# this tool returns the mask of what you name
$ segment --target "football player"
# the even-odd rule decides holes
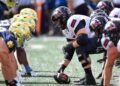
[[[79,62],[81,63],[83,68],[85,72],[85,78],[82,82],[78,81],[79,83],[77,84],[86,85],[95,85],[96,83],[92,73],[91,67],[91,63],[90,59],[89,54],[97,53],[101,51],[102,52],[105,50],[99,50],[101,49],[101,45],[98,45],[101,43],[97,42],[96,38],[94,34],[94,32],[91,32],[89,27],[90,17],[89,17],[82,15],[72,15],[71,11],[66,7],[62,6],[57,8],[53,11],[52,18],[52,20],[55,25],[60,27],[62,29],[63,33],[65,36],[67,40],[68,44],[63,48],[64,52],[65,52],[64,59],[63,63],[58,71],[58,74],[54,76],[55,80],[58,80],[56,79],[59,74],[59,73],[64,72],[65,68],[67,67],[71,60],[73,56],[75,49],[78,57]]]
[[[8,29],[11,24],[18,21],[26,23],[30,28],[30,30],[33,34],[35,31],[35,24],[37,20],[37,14],[36,13],[33,9],[28,8],[22,9],[20,13],[21,14],[16,14],[13,18],[6,20],[1,20],[0,22],[0,26],[4,27],[5,30],[7,28]],[[16,54],[17,52],[17,57],[22,69],[22,74],[25,75],[31,76],[33,73],[31,67],[30,67],[27,59],[26,52],[24,48],[25,47],[20,46],[22,47],[17,47],[16,52],[17,50]]]
[[[107,19],[108,16],[114,8],[114,7],[113,3],[107,0],[103,0],[99,1],[97,5],[97,9],[91,13],[90,17],[92,18],[92,17],[100,15],[101,17],[101,15],[106,17]],[[105,61],[106,57],[107,56],[103,56],[103,58],[98,60],[96,61],[100,63],[101,63]],[[101,75],[101,74],[100,73],[100,75]],[[98,75],[98,77],[99,77],[99,76]]]
[[[99,2],[97,6],[97,8],[102,10],[106,12],[109,16],[111,18],[120,18],[120,9],[118,8],[114,8],[114,7],[113,3],[107,0],[103,0]],[[116,66],[119,66],[120,64],[120,59],[118,58],[115,63]],[[98,62],[101,62],[105,60],[105,58],[98,60]]]
[[[106,12],[108,16],[110,13],[114,8],[114,6],[112,2],[108,0],[102,0],[100,1],[99,1],[97,5],[97,9],[101,9],[101,10],[105,11],[105,14]]]
[[[115,60],[119,55],[119,44],[120,46],[119,41],[119,29],[120,19],[112,20],[106,21],[105,17],[101,16],[99,16],[94,18],[93,18],[90,23],[91,30],[94,31],[95,31],[95,32],[97,36],[100,35],[99,41],[100,39],[101,41],[101,45],[102,43],[103,48],[107,50],[107,56],[106,60],[105,65],[102,76],[102,84],[100,85],[104,86],[108,86],[110,85],[110,81],[112,73],[112,68]]]
[[[0,33],[0,43],[1,45],[0,50],[1,48],[0,55],[1,58],[0,59],[2,66],[2,71],[5,81],[6,85],[9,86],[20,86],[20,83],[19,78],[17,74],[17,66],[16,61],[14,56],[14,52],[17,46],[21,46],[24,42],[26,40],[29,38],[31,33],[30,34],[30,30],[29,27],[25,25],[26,24],[19,22],[15,22],[17,23],[13,23],[9,28],[9,30],[6,30],[2,27],[1,26]]]
[[[113,3],[108,0],[102,0],[97,4],[97,8],[102,10],[106,12],[108,16],[109,15],[111,17],[113,17],[120,18],[120,9],[118,8],[114,8],[114,7]]]
[[[15,15],[11,21],[13,21],[11,23],[17,22],[18,21],[22,22],[26,24],[30,27],[30,30],[33,34],[35,30],[35,24],[37,20],[37,15],[35,11],[33,9],[29,8],[25,8],[21,10],[20,13],[20,14]],[[33,73],[31,67],[29,65],[27,58],[26,52],[23,46],[19,46],[21,47],[17,47],[16,52],[17,50],[16,54],[17,52],[17,57],[22,69],[22,75],[25,75],[32,76]]]

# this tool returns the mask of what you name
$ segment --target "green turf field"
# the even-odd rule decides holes
[[[27,53],[28,59],[31,66],[37,75],[34,77],[23,77],[23,86],[75,86],[73,82],[73,81],[83,77],[84,75],[84,73],[80,63],[79,63],[77,59],[76,55],[75,53],[71,63],[70,64],[66,69],[65,72],[66,73],[71,77],[71,84],[67,85],[64,85],[58,84],[54,81],[53,76],[56,72],[58,69],[60,65],[59,64],[62,60],[63,59],[62,46],[66,44],[65,38],[61,37],[51,37],[43,36],[45,37],[34,38],[29,41],[25,44],[25,48]],[[102,54],[97,54],[99,55],[91,55],[92,61],[92,67],[95,78],[100,73],[102,68],[102,64],[97,63],[97,59],[102,58]],[[118,83],[118,76],[120,73],[120,69],[119,69],[116,67],[114,67],[112,80],[111,82],[111,86],[119,86]],[[1,74],[0,82],[0,86],[5,86],[3,82],[3,78]],[[100,79],[96,79],[97,83],[100,83]]]

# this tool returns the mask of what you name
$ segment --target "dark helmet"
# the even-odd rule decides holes
[[[69,8],[68,10],[68,8],[64,6],[61,6],[57,8],[53,11],[51,18],[53,23],[57,26],[63,29],[67,28],[66,27],[66,24],[68,19],[71,15],[72,14],[70,10]]]
[[[109,21],[108,20],[106,17],[102,16],[97,16],[93,18],[92,18],[90,22],[90,30],[93,31],[98,35],[102,34],[105,24]]]
[[[97,9],[91,13],[90,16],[92,18],[96,16],[103,16],[107,17],[109,16],[105,13],[106,12],[100,9]]]
[[[107,22],[106,26],[105,24],[104,32],[108,32],[107,33],[112,31],[117,28],[118,25],[119,27],[120,22],[119,24],[120,20],[119,22],[117,21],[111,21]],[[115,23],[116,23],[116,24],[115,25]]]
[[[114,6],[113,3],[108,0],[104,0],[100,1],[97,5],[97,8],[103,10],[109,15],[109,13],[113,10]]]

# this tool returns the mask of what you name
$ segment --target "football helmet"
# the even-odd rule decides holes
[[[31,36],[31,34],[28,26],[25,24],[21,22],[16,22],[14,23],[9,27],[9,31],[13,33],[15,36],[17,40],[17,46],[22,46],[25,40],[29,39]]]
[[[21,10],[20,13],[21,15],[25,15],[30,16],[36,21],[37,21],[37,15],[36,11],[30,8],[25,8]]]
[[[95,16],[103,16],[107,17],[109,16],[105,13],[106,12],[100,9],[97,9],[91,13],[90,16],[92,18]]]
[[[71,15],[72,14],[69,8],[68,8],[64,6],[59,6],[61,7],[56,8],[53,12],[51,17],[52,21],[56,26],[61,28],[64,29],[66,28],[66,24],[68,19]]]
[[[102,16],[97,16],[93,18],[92,18],[90,22],[90,30],[93,31],[98,35],[100,35],[103,31],[105,25],[108,21],[108,19],[106,17]]]
[[[20,22],[22,22],[27,25],[28,25],[31,32],[35,32],[35,26],[36,26],[35,22],[30,16],[26,15],[22,15],[15,21]]]
[[[97,8],[103,10],[109,15],[109,13],[113,10],[114,6],[112,2],[108,0],[102,0],[97,4]]]
[[[108,22],[107,22],[106,26],[105,24],[104,32],[109,32],[115,29],[116,29],[117,26],[112,22],[114,21],[110,21]]]
[[[20,14],[16,14],[16,16],[15,14],[11,20],[11,23],[16,22],[16,21],[20,16]]]

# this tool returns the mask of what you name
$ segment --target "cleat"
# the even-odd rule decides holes
[[[76,82],[75,85],[96,85],[96,82],[94,78],[92,77],[86,77],[81,79],[80,78],[79,82]]]
[[[34,73],[36,72],[30,71],[32,72],[25,73],[21,72],[21,76],[26,77],[34,77],[38,75],[39,74]]]
[[[77,83],[84,80],[86,78],[84,77],[78,80],[75,80],[74,83]]]

